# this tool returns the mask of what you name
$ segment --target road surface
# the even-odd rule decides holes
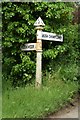
[[[65,107],[58,112],[53,114],[48,117],[48,120],[49,118],[53,118],[54,119],[54,118],[58,118],[58,120],[61,120],[61,118],[80,118],[80,100],[79,101],[75,101],[75,102]],[[60,119],[59,119],[60,118]],[[52,119],[51,119],[52,120]],[[80,120],[80,119],[79,120]]]

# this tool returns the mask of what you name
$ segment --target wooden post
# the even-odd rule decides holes
[[[37,88],[41,87],[42,81],[42,39],[45,40],[54,41],[58,41],[62,42],[63,40],[63,35],[57,35],[54,33],[44,32],[42,31],[44,26],[45,26],[45,25],[41,18],[39,17],[35,23],[34,24],[35,28],[36,26],[37,34],[37,42],[35,43],[31,43],[25,44],[25,46],[21,48],[23,52],[24,51],[36,50],[36,55],[37,53],[36,60],[36,78],[35,85]]]
[[[36,53],[37,51],[36,56],[37,54],[36,59],[36,77],[35,86],[36,88],[40,88],[42,83],[42,30],[44,25],[45,27],[45,25],[40,17],[39,17],[35,23],[34,22],[34,26],[36,26],[37,33],[37,37],[36,48]]]
[[[43,28],[41,27],[37,28],[39,27],[35,28],[37,29],[37,38],[36,51],[37,52],[36,55],[37,55],[36,58],[36,79],[35,86],[39,88],[41,86],[42,82],[42,41],[40,35],[41,37],[41,32]]]

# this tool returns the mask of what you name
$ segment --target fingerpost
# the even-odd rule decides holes
[[[36,40],[37,38],[36,43],[32,43],[24,44],[26,45],[22,47],[21,50],[23,51],[27,51],[36,50],[36,77],[35,86],[36,88],[40,88],[42,84],[42,40],[56,41],[63,42],[63,35],[58,35],[54,33],[45,32],[41,31],[43,30],[45,25],[42,19],[39,17],[34,24],[36,31],[37,29]]]

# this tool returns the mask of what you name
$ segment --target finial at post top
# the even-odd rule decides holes
[[[42,17],[39,17],[34,24],[34,26],[38,27],[41,26],[41,27],[44,26],[45,26],[45,25],[42,19],[40,18]]]

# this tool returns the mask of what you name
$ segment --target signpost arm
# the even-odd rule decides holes
[[[37,54],[36,59],[36,78],[35,85],[37,88],[41,87],[42,81],[42,39],[45,40],[60,41],[62,42],[63,40],[63,35],[57,35],[53,33],[43,32],[42,33],[43,28],[45,25],[41,18],[39,17],[35,23],[34,24],[35,28],[36,26],[37,34],[37,42],[35,43],[31,43],[25,44],[25,46],[20,49],[23,51],[37,50],[36,51],[36,56]]]

